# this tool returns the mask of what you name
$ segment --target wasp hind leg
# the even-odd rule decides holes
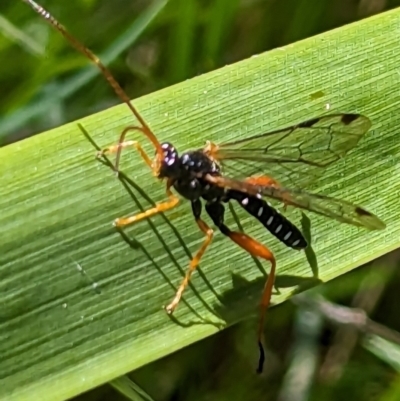
[[[213,236],[213,230],[201,219],[201,215],[202,205],[200,200],[195,200],[197,201],[192,201],[192,210],[197,224],[200,229],[206,236],[202,245],[193,258],[190,263],[189,267],[183,280],[178,289],[174,298],[170,304],[165,307],[168,314],[172,314],[176,308],[179,303],[183,293],[185,289],[188,285],[190,281],[191,277],[193,273],[197,268],[203,255],[207,248],[211,243]]]
[[[271,263],[271,268],[263,290],[260,305],[260,314],[257,335],[258,346],[260,351],[259,362],[257,370],[258,374],[262,372],[265,356],[264,349],[262,343],[263,338],[264,320],[266,312],[270,304],[275,279],[276,265],[276,261],[272,252],[265,246],[244,233],[231,231],[224,223],[224,207],[221,203],[216,202],[206,204],[206,210],[215,224],[220,230],[225,235],[228,237],[239,246],[253,256],[267,260]]]

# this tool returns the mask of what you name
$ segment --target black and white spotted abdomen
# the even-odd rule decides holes
[[[261,222],[273,235],[287,246],[296,249],[302,249],[306,248],[308,244],[300,230],[284,216],[282,215],[264,200],[247,194],[242,192],[232,190],[228,192],[227,197],[230,199],[236,200],[247,212]]]

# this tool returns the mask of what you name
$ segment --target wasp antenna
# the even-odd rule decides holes
[[[162,153],[160,144],[159,142],[143,118],[137,110],[131,103],[129,98],[118,82],[114,78],[110,71],[92,51],[85,46],[69,33],[65,27],[60,23],[44,8],[33,0],[21,0],[29,5],[32,9],[64,36],[73,47],[89,59],[96,65],[109,83],[117,95],[129,108],[139,122],[143,129],[142,132],[146,135],[156,148],[158,153]]]

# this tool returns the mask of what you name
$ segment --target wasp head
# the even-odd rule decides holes
[[[179,176],[181,163],[180,164],[180,159],[177,151],[173,145],[166,142],[161,144],[162,152],[162,157],[157,153],[154,165],[155,163],[155,169],[159,178],[175,178]]]

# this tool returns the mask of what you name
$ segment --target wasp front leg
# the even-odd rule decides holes
[[[170,191],[170,184],[167,184],[167,190],[166,192],[169,200],[156,204],[156,206],[145,211],[125,218],[119,218],[115,219],[113,225],[118,228],[121,228],[135,223],[141,220],[146,219],[155,215],[169,210],[177,206],[179,202],[179,198]]]
[[[139,131],[145,133],[144,129],[138,126],[127,126],[122,132],[118,144],[110,146],[97,152],[97,157],[101,157],[105,155],[113,154],[117,153],[114,169],[118,174],[119,170],[119,165],[120,157],[122,149],[130,147],[135,149],[140,155],[148,166],[154,171],[153,162],[151,158],[147,154],[142,147],[138,141],[131,140],[127,141],[124,140],[127,132],[134,130]]]

